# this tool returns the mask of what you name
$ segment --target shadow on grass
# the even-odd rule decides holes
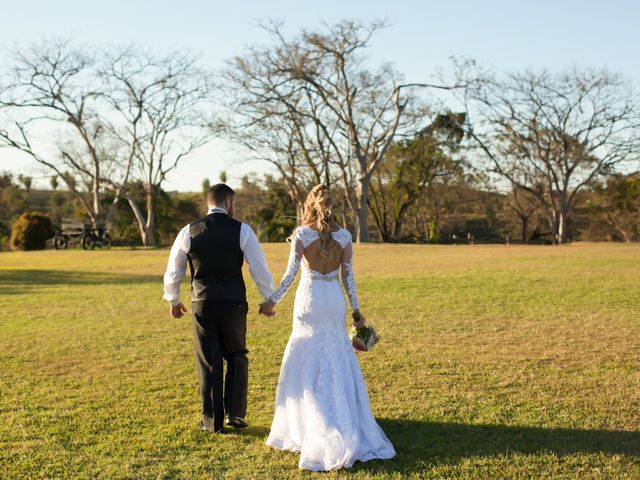
[[[225,434],[236,435],[247,436],[266,439],[269,433],[270,429],[266,427],[260,426],[251,426],[241,429],[236,429],[228,427],[225,428]]]
[[[409,472],[422,468],[429,463],[452,462],[473,456],[505,456],[513,453],[526,454],[551,454],[559,456],[578,454],[600,453],[612,455],[622,455],[640,458],[640,432],[603,430],[591,430],[491,425],[480,425],[407,421],[379,418],[378,422],[396,448],[397,455],[393,460],[358,463],[353,468],[357,470],[382,471],[387,472],[401,471]]]
[[[58,285],[62,286],[67,285],[132,285],[144,283],[157,283],[162,281],[161,276],[129,274],[116,274],[97,272],[70,271],[38,269],[26,269],[24,270],[0,270],[0,294],[11,294],[24,293],[24,287],[30,288],[43,286]]]

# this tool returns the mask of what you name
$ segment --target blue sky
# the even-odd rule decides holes
[[[298,1],[286,0],[184,1],[113,0],[106,2],[24,0],[20,2],[4,0],[0,13],[0,63],[6,58],[6,49],[54,34],[93,44],[135,42],[162,52],[183,47],[201,53],[203,64],[220,69],[225,58],[241,52],[244,45],[265,42],[265,34],[255,25],[262,19],[279,19],[284,21],[286,30],[293,32],[302,27],[313,27],[324,21],[331,23],[343,18],[367,20],[386,18],[393,24],[373,38],[370,54],[374,62],[390,61],[411,81],[420,81],[433,74],[436,66],[446,67],[450,55],[468,56],[497,71],[515,70],[529,67],[559,70],[574,66],[604,67],[622,74],[640,86],[640,7],[640,3],[629,0],[596,1],[590,0],[485,1],[349,0]],[[204,176],[216,180],[220,170],[227,170],[232,185],[247,171],[264,169],[260,163],[241,161],[239,153],[221,141],[215,141],[186,160],[168,180],[166,189],[199,190]],[[0,154],[0,169],[41,176],[42,172],[26,157],[1,149]]]

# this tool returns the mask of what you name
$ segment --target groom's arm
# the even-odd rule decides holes
[[[189,226],[187,225],[178,234],[172,246],[169,257],[166,270],[164,276],[164,292],[163,299],[167,300],[173,307],[180,304],[180,286],[186,271],[187,261],[187,254],[190,248]]]
[[[264,253],[260,245],[257,237],[252,228],[247,224],[243,223],[241,226],[240,241],[240,247],[249,265],[249,270],[250,274],[257,286],[264,300],[267,301],[274,292],[274,283],[272,275],[269,271]]]

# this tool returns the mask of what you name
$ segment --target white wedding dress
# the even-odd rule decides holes
[[[324,274],[310,269],[303,260],[305,248],[319,240],[318,232],[308,227],[298,227],[291,236],[291,251],[287,269],[279,287],[271,298],[277,304],[293,284],[298,270],[302,264],[301,278],[295,297],[292,332],[285,350],[276,392],[275,414],[266,444],[278,449],[300,452],[299,468],[315,471],[334,470],[352,466],[355,461],[367,461],[373,459],[388,459],[395,456],[395,450],[375,420],[371,411],[367,391],[357,358],[346,330],[346,304],[339,280],[339,270]],[[353,310],[359,307],[352,265],[353,249],[350,233],[343,228],[331,234],[342,249],[340,260],[342,280]]]

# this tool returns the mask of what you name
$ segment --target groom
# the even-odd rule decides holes
[[[273,293],[273,280],[257,238],[250,226],[234,219],[235,193],[229,186],[221,183],[211,187],[207,194],[208,215],[184,227],[179,233],[173,244],[164,278],[164,299],[170,303],[171,317],[180,318],[188,311],[180,301],[180,287],[188,261],[191,272],[191,296],[195,343],[202,407],[201,429],[214,433],[222,432],[224,414],[226,410],[226,425],[236,428],[243,428],[248,425],[246,420],[248,373],[248,364],[246,344],[246,321],[248,308],[242,270],[243,261],[247,259],[250,273],[266,302]],[[223,357],[227,367],[225,379],[223,383]]]

